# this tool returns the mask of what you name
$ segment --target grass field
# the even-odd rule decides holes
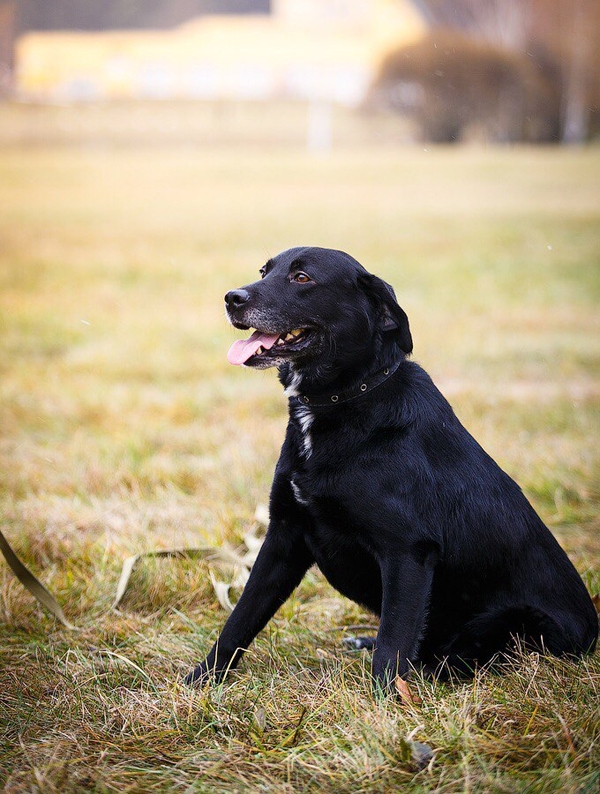
[[[416,358],[427,368],[476,438],[517,480],[562,543],[592,591],[600,591],[600,334],[600,150],[347,147],[319,160],[292,146],[264,148],[168,146],[114,147],[96,144],[72,149],[64,146],[6,147],[0,151],[0,505],[3,531],[24,560],[56,594],[79,631],[69,631],[42,612],[0,559],[0,780],[6,792],[296,791],[593,792],[600,786],[600,661],[597,655],[578,664],[523,654],[504,677],[481,673],[474,682],[445,684],[415,679],[421,702],[410,706],[373,700],[368,679],[369,659],[341,648],[345,625],[372,623],[374,618],[338,595],[312,570],[224,685],[197,693],[180,686],[181,677],[209,648],[226,616],[215,598],[207,561],[151,560],[139,565],[119,613],[109,610],[123,559],[134,552],[204,543],[239,545],[252,524],[255,506],[265,502],[285,423],[285,402],[273,372],[240,371],[227,365],[224,353],[237,335],[224,320],[223,292],[254,279],[263,260],[283,248],[304,243],[343,248],[393,284],[412,322]],[[410,758],[409,738],[428,743],[435,753],[428,767],[418,772]]]

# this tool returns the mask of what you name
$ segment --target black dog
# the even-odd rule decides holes
[[[229,362],[257,368],[277,367],[289,401],[289,424],[272,485],[269,529],[244,591],[207,659],[185,679],[189,683],[222,678],[303,578],[314,562],[338,591],[381,616],[372,662],[375,681],[385,688],[415,665],[436,666],[441,660],[466,672],[508,650],[517,637],[527,645],[559,655],[579,655],[594,649],[598,631],[597,613],[578,573],[514,481],[484,451],[458,421],[447,401],[420,366],[406,359],[413,346],[407,317],[396,301],[393,289],[343,252],[311,247],[290,249],[269,260],[261,270],[262,280],[225,295],[228,317],[237,329],[258,328],[248,340],[235,342],[229,353]]]

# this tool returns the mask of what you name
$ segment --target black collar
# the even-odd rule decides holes
[[[396,362],[378,371],[372,376],[351,389],[334,393],[314,395],[301,394],[290,397],[290,403],[303,405],[315,408],[336,405],[354,400],[368,393],[384,382],[395,373],[402,362],[402,358]]]

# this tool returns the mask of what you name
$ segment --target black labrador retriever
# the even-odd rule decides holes
[[[228,354],[229,362],[259,369],[276,366],[289,401],[289,423],[271,489],[269,529],[245,589],[206,660],[187,676],[186,683],[204,683],[210,678],[221,679],[300,582],[309,567],[315,562],[334,588],[381,617],[371,665],[376,686],[387,689],[413,665],[436,667],[440,662],[467,673],[509,650],[515,641],[558,655],[579,655],[594,649],[599,623],[591,598],[573,565],[516,484],[472,438],[424,370],[406,357],[413,351],[407,315],[397,303],[392,286],[368,272],[347,253],[319,247],[292,248],[269,260],[260,271],[263,279],[225,295],[228,318],[237,329],[257,329],[248,339],[235,342]]]

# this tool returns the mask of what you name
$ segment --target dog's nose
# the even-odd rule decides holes
[[[247,290],[243,289],[236,289],[228,292],[225,296],[225,302],[228,309],[232,310],[237,308],[247,302],[250,296]]]

